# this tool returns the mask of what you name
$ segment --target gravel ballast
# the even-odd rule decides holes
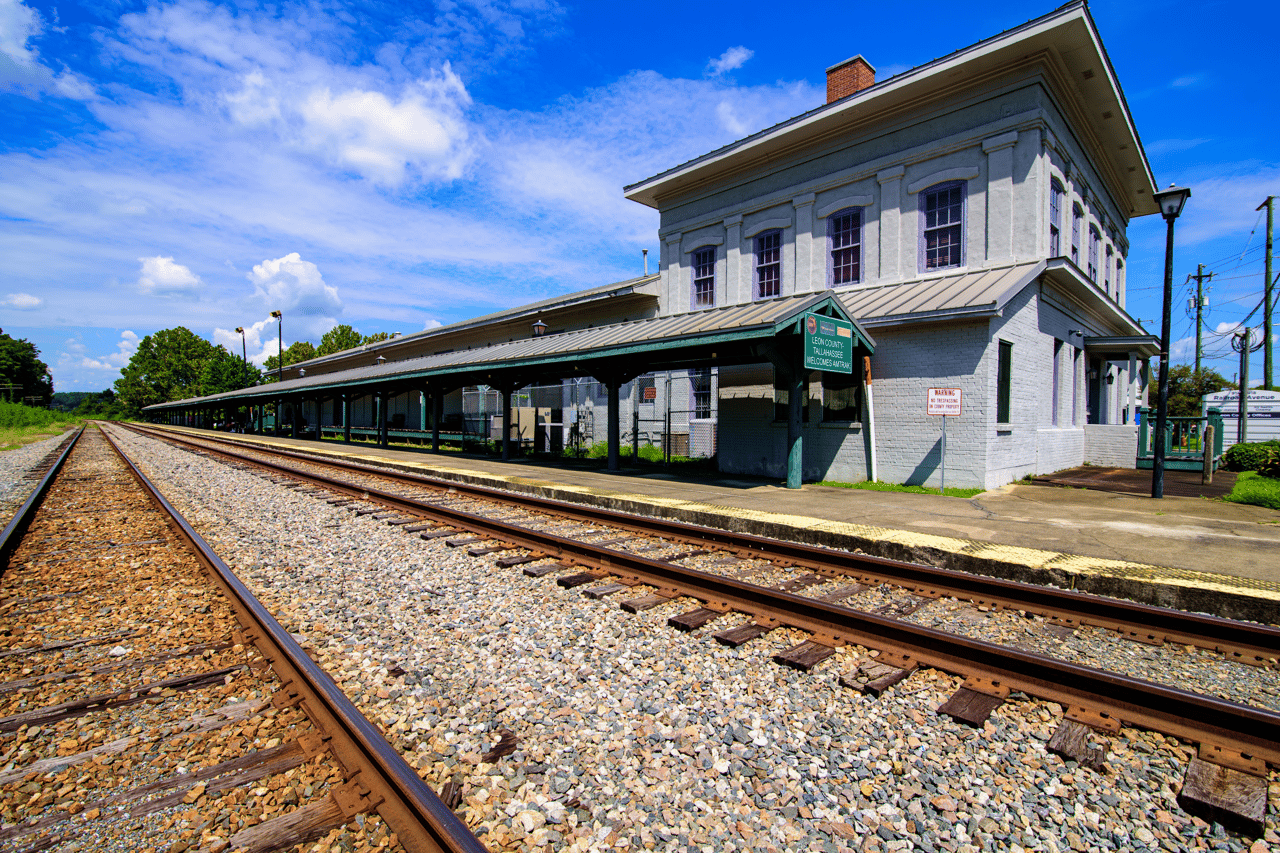
[[[552,575],[535,581],[435,540],[430,542],[201,457],[115,431],[166,495],[325,666],[435,788],[455,779],[463,786],[459,812],[491,850],[845,850],[1245,850],[1280,841],[1274,805],[1268,809],[1266,837],[1257,844],[1181,812],[1175,798],[1193,747],[1153,733],[1126,729],[1110,741],[1106,774],[1051,756],[1044,746],[1062,716],[1057,705],[1015,696],[980,729],[968,728],[934,711],[960,685],[960,678],[921,670],[877,701],[837,684],[867,651],[848,647],[807,675],[775,664],[772,655],[806,638],[800,631],[780,630],[733,650],[708,638],[743,617],[726,616],[689,635],[666,627],[666,617],[695,605],[687,599],[635,615],[556,586]],[[484,761],[505,732],[516,737],[514,753]],[[1280,796],[1280,778],[1271,774],[1271,801]]]

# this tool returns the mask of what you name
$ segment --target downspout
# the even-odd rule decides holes
[[[864,396],[866,412],[866,419],[867,453],[869,473],[869,480],[873,482],[878,480],[878,470],[876,450],[874,412],[872,390],[872,378],[870,356],[863,356],[864,376]]]

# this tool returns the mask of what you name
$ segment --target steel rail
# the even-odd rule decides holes
[[[0,533],[0,578],[6,572],[13,552],[28,528],[37,510],[48,490],[83,433],[83,426],[59,448],[58,455],[54,462],[41,478],[32,492],[15,513]]]
[[[929,596],[945,595],[995,607],[1028,612],[1120,632],[1136,640],[1158,644],[1164,641],[1216,651],[1238,662],[1273,667],[1280,663],[1280,628],[1100,596],[860,554],[813,545],[703,527],[666,519],[630,515],[616,511],[504,491],[273,447],[256,448],[233,440],[201,436],[199,440],[252,450],[420,486],[438,488],[508,504],[702,546],[720,547],[744,558],[758,558],[873,584],[892,583]],[[146,431],[152,434],[196,447],[200,444],[170,431]],[[231,452],[228,457],[255,463],[260,462]],[[296,469],[278,466],[280,473],[297,474]]]
[[[805,630],[827,644],[855,643],[960,676],[983,679],[1001,689],[1014,690],[1064,705],[1064,712],[1082,711],[1085,718],[1133,725],[1280,766],[1280,714],[948,633],[583,542],[490,519],[384,491],[246,458],[247,462],[354,497],[370,500],[508,544],[652,586],[669,596],[691,596],[717,609],[741,611],[766,624],[781,624]]]
[[[328,735],[324,744],[358,784],[361,797],[357,810],[373,808],[384,818],[407,851],[440,851],[444,853],[486,853],[487,848],[475,837],[460,818],[449,809],[348,698],[328,674],[311,659],[265,607],[135,465],[105,430],[103,434],[156,506],[162,510],[231,603],[249,638],[279,675],[285,694],[292,694],[319,731]]]

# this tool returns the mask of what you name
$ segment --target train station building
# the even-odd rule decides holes
[[[1146,404],[1149,363],[1159,346],[1124,309],[1130,218],[1157,212],[1156,185],[1118,80],[1085,3],[1078,2],[879,83],[862,55],[829,67],[826,104],[623,189],[626,197],[660,212],[658,272],[292,365],[279,383],[148,408],[153,420],[177,422],[276,403],[290,427],[328,436],[415,434],[426,440],[468,431],[547,451],[580,442],[608,442],[611,468],[624,445],[715,457],[720,472],[785,478],[790,486],[821,479],[938,485],[942,478],[942,417],[928,413],[931,389],[943,389],[960,403],[947,419],[946,480],[951,485],[988,487],[1089,462],[1133,467],[1137,450],[1136,412]]]

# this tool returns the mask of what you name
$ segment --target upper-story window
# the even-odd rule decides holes
[[[835,287],[859,282],[861,278],[861,250],[862,208],[847,208],[828,217],[828,229],[830,248],[830,286]]]
[[[1118,300],[1123,288],[1123,271],[1124,267],[1123,260],[1117,256],[1115,263],[1115,293]]]
[[[714,276],[716,257],[716,250],[714,246],[707,246],[695,250],[692,254],[692,271],[693,279],[692,304],[693,308],[715,306],[715,283]]]
[[[1079,251],[1081,231],[1081,225],[1083,218],[1083,212],[1079,204],[1075,204],[1073,208],[1071,254],[1071,260],[1078,268],[1080,261],[1080,255]]]
[[[1051,183],[1049,232],[1049,258],[1061,256],[1061,237],[1060,233],[1061,227],[1062,205],[1065,193],[1062,185],[1057,179],[1053,179]]]
[[[782,235],[780,230],[771,230],[757,235],[755,239],[755,287],[756,297],[761,299],[779,296],[781,292],[781,241]]]
[[[1113,250],[1112,246],[1108,245],[1105,252],[1105,262],[1103,270],[1104,278],[1104,285],[1105,289],[1108,294],[1112,294],[1111,283],[1111,270],[1113,259]]]
[[[964,211],[966,183],[962,181],[936,185],[920,192],[921,230],[920,263],[921,271],[926,271],[959,267],[963,265]]]
[[[1089,229],[1088,263],[1087,274],[1089,279],[1096,284],[1098,280],[1099,247],[1101,236],[1097,228],[1091,225]]]

